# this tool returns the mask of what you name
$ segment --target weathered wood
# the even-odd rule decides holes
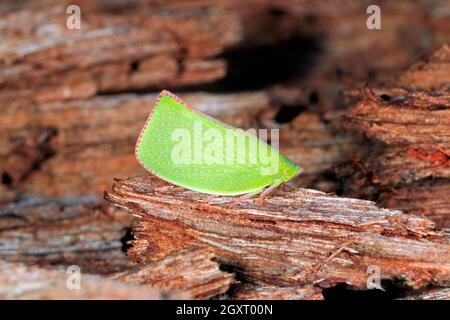
[[[143,285],[147,285],[154,288],[169,290],[178,290],[189,294],[189,296],[195,299],[207,299],[225,293],[234,281],[233,274],[219,270],[219,265],[211,260],[214,258],[214,253],[210,250],[206,248],[194,247],[179,251],[160,260],[146,265],[136,267],[114,275],[109,278],[129,283]]]
[[[354,159],[351,163],[344,164],[337,169],[339,176],[351,176],[351,183],[347,184],[348,190],[356,189],[364,185],[371,187],[392,187],[404,184],[408,184],[428,178],[450,178],[450,168],[447,163],[447,159],[438,158],[435,160],[429,159],[425,153],[422,157],[418,152],[412,151],[406,147],[383,147],[382,151],[376,148],[374,152],[365,158]]]
[[[228,86],[216,82],[229,71],[227,63],[233,68],[227,50],[245,50],[265,46],[274,47],[293,40],[293,49],[299,50],[299,60],[306,60],[310,70],[299,69],[289,86],[306,91],[302,99],[293,103],[307,104],[310,109],[335,109],[339,90],[365,80],[375,70],[397,70],[414,59],[428,48],[448,37],[446,2],[436,2],[442,13],[437,16],[433,6],[402,1],[402,13],[385,3],[383,35],[361,27],[359,18],[368,4],[333,4],[325,6],[314,1],[301,2],[286,0],[274,4],[270,1],[192,1],[134,2],[128,5],[103,1],[68,1],[48,0],[40,3],[10,1],[1,3],[0,44],[0,99],[1,107],[0,124],[9,134],[0,136],[0,173],[5,175],[11,189],[42,195],[89,194],[98,193],[105,189],[111,176],[125,177],[141,173],[132,155],[132,147],[149,110],[144,96],[103,96],[102,93],[138,91],[215,82],[219,91],[226,90]],[[345,161],[350,154],[344,136],[332,132],[331,139],[323,137],[321,148],[302,141],[286,151],[309,169],[301,183],[336,192],[336,183],[327,178],[334,163]],[[245,95],[238,94],[229,103],[218,99],[214,108],[223,111],[224,121],[242,127],[252,126],[259,121],[259,103]],[[79,4],[82,10],[82,30],[68,30],[65,25],[67,4]],[[258,105],[255,109],[239,114],[227,115],[225,110],[232,108],[234,104]],[[423,27],[407,32],[411,19],[419,20]],[[413,39],[414,48],[399,46],[408,37]],[[271,97],[269,105],[277,104],[277,97]],[[321,128],[326,119],[314,121]],[[187,101],[197,106],[195,99],[185,97]]]
[[[356,127],[370,137],[374,137],[390,144],[407,144],[428,154],[436,157],[441,153],[444,161],[450,152],[450,133],[448,129],[450,125],[450,89],[433,92],[419,90],[409,91],[404,96],[384,98],[393,101],[383,101],[383,97],[379,97],[367,87],[363,93],[362,98],[355,108],[347,115],[348,120]]]
[[[106,274],[123,270],[131,266],[131,262],[122,249],[124,245],[121,240],[126,236],[127,231],[131,226],[131,218],[121,210],[113,210],[99,206],[96,197],[62,197],[60,198],[34,198],[26,199],[16,203],[11,203],[0,208],[0,259],[10,262],[21,262],[30,265],[48,266],[53,265],[78,265],[84,273]]]
[[[334,176],[333,167],[338,164],[349,162],[356,153],[364,154],[365,150],[361,147],[362,137],[346,133],[341,127],[341,112],[328,112],[322,115],[318,112],[306,111],[301,113],[290,122],[283,125],[280,129],[280,151],[303,168],[304,172],[292,182],[297,185],[306,186],[328,192],[337,192],[339,189],[339,182]]]
[[[323,300],[323,297],[321,293],[319,288],[314,288],[313,286],[301,287],[290,287],[268,286],[256,285],[245,283],[247,284],[238,285],[231,295],[230,299],[243,300]]]
[[[33,89],[34,101],[49,101],[89,97],[98,93],[142,89],[140,88],[195,84],[213,81],[224,76],[226,68],[224,60],[211,58],[222,52],[226,46],[240,41],[242,33],[238,18],[235,13],[217,6],[195,6],[185,10],[167,10],[155,8],[131,8],[129,14],[115,15],[107,10],[93,6],[86,8],[82,3],[82,28],[78,30],[71,30],[66,27],[66,8],[71,2],[52,1],[44,5],[32,5],[4,15],[0,27],[2,38],[0,49],[1,76],[0,87],[10,90],[14,88],[17,95],[24,96]]]
[[[294,183],[332,192],[354,189],[356,196],[367,196],[383,205],[401,208],[407,213],[428,215],[441,227],[448,222],[448,89],[441,89],[450,82],[448,45],[412,66],[394,86],[373,88],[377,102],[363,108],[354,120],[359,129],[392,145],[388,150],[365,155],[372,146],[359,140],[361,135],[343,133],[340,116],[349,103],[340,100],[339,90],[358,87],[360,83],[394,79],[396,72],[450,37],[450,13],[448,1],[380,3],[383,29],[379,32],[365,28],[364,13],[371,1],[342,1],[324,4],[319,1],[189,0],[143,1],[70,0],[12,1],[0,3],[0,162],[0,203],[17,202],[23,192],[47,196],[98,194],[110,185],[111,177],[128,177],[142,172],[133,156],[134,142],[156,96],[146,93],[164,87],[181,91],[204,89],[231,94],[186,94],[181,96],[190,103],[222,121],[241,127],[281,127],[281,150],[305,168],[305,173]],[[377,223],[368,218],[370,226],[359,226],[354,215],[332,213],[336,201],[343,201],[354,211],[354,202],[300,190],[294,191],[284,200],[278,196],[266,211],[250,204],[240,219],[239,209],[229,211],[218,205],[198,204],[164,195],[165,206],[150,196],[157,204],[138,204],[146,207],[174,211],[174,204],[195,206],[185,225],[180,210],[177,223],[146,215],[135,229],[138,235],[132,250],[135,260],[147,262],[180,249],[181,244],[211,244],[222,263],[230,264],[246,281],[233,297],[311,299],[317,295],[308,277],[315,265],[326,280],[317,279],[317,286],[330,286],[341,281],[356,281],[356,288],[364,288],[364,267],[378,259],[388,278],[404,275],[425,284],[442,285],[443,281],[434,281],[432,272],[447,276],[440,268],[444,258],[441,235],[425,235],[433,230],[428,220],[411,216],[404,227],[394,219],[408,219],[405,215],[386,211],[390,221]],[[0,258],[42,265],[75,263],[92,272],[108,273],[130,267],[130,263],[120,250],[120,240],[130,220],[91,204],[75,205],[50,199],[26,208],[4,207],[10,211],[0,217]],[[66,29],[66,9],[69,4],[79,4],[82,11],[81,31]],[[411,250],[419,248],[422,243],[429,258],[413,256],[406,266],[404,256],[395,256],[391,265],[388,249],[403,253],[407,251],[406,241],[412,241]],[[331,170],[334,165],[351,160],[354,165],[350,180],[336,179]],[[300,115],[282,125],[273,119],[285,106],[301,109]],[[362,211],[374,211],[378,217],[382,211],[365,202],[356,202]],[[262,60],[258,69],[247,68],[248,57]],[[288,197],[306,193],[312,204]],[[278,207],[292,202],[300,207],[301,214],[288,206],[282,211]],[[356,238],[359,256],[345,240]],[[400,113],[412,110],[415,118],[411,122]],[[319,221],[308,221],[306,211],[317,217]],[[345,279],[348,270],[357,272],[351,280]],[[318,212],[332,216],[324,222]],[[244,81],[233,84],[233,74]],[[290,211],[295,211],[288,219],[281,215]],[[241,258],[236,252],[243,248],[245,252]],[[379,256],[372,245],[381,247]],[[260,215],[253,222],[250,213]],[[250,88],[263,91],[240,92]],[[325,239],[319,236],[324,225]],[[431,262],[432,254],[441,258]],[[431,250],[436,241],[442,243]]]
[[[437,89],[450,85],[450,48],[448,44],[444,44],[437,50],[428,57],[420,60],[414,64],[400,76],[399,80],[400,84],[412,87],[428,89]]]
[[[282,0],[275,3],[271,0],[251,1],[224,1],[237,3],[236,7],[245,15],[244,28],[254,39],[276,40],[278,35],[304,37],[312,36],[313,39],[318,39],[318,54],[323,58],[316,68],[329,74],[334,73],[337,67],[345,73],[349,72],[353,76],[367,79],[375,76],[384,77],[389,77],[389,71],[397,70],[409,64],[423,54],[448,40],[450,27],[448,10],[449,6],[446,1],[426,2],[398,1],[394,3],[379,3],[383,15],[382,32],[374,32],[366,27],[365,23],[367,18],[364,14],[368,6],[375,3],[368,1],[355,2],[351,1],[323,2],[311,0],[304,1],[288,0]],[[262,23],[254,17],[264,17],[266,23]],[[411,19],[416,22],[416,28],[411,28]]]
[[[392,208],[396,208],[408,213],[418,214],[422,214],[435,222],[437,227],[443,227],[450,226],[450,183],[446,180],[437,179],[439,180],[426,181],[416,184],[392,189],[381,192],[378,202],[384,207]]]
[[[9,177],[7,176],[3,176],[2,183],[1,185],[0,183],[0,205],[10,202],[14,201],[18,196],[18,192],[9,188],[5,182],[5,181],[8,182],[9,181]]]
[[[345,182],[341,191],[346,195],[371,199],[376,201],[381,205],[416,214],[423,214],[433,219],[438,227],[448,227],[449,212],[450,145],[450,92],[448,88],[450,81],[450,51],[448,45],[444,45],[428,57],[423,59],[414,64],[399,77],[398,84],[379,86],[363,89],[359,102],[346,116],[350,127],[357,130],[370,137],[374,137],[390,146],[372,144],[372,152],[338,167],[337,173]],[[347,92],[351,97],[358,97],[358,92]]]
[[[15,263],[8,263],[0,260],[0,299],[30,299],[47,300],[56,299],[69,300],[80,299],[84,300],[141,299],[149,299],[153,300],[168,299],[185,299],[190,297],[185,293],[158,290],[147,286],[140,286],[131,284],[127,284],[93,275],[81,274],[79,290],[69,278],[73,273],[68,273],[62,269],[47,269]]]
[[[450,288],[441,288],[439,289],[429,290],[421,293],[419,294],[411,295],[403,298],[400,300],[450,300]]]
[[[254,200],[236,207],[225,204],[229,198],[214,198],[208,203],[204,202],[204,195],[165,183],[151,176],[141,176],[115,182],[112,193],[106,193],[105,198],[117,206],[129,209],[132,214],[140,218],[138,226],[134,230],[136,239],[128,253],[137,261],[145,262],[168,254],[177,249],[194,244],[207,245],[214,251],[221,262],[228,265],[246,281],[264,285],[301,286],[312,284],[321,287],[328,287],[344,281],[354,288],[366,289],[367,267],[375,264],[380,268],[382,279],[404,278],[405,285],[417,289],[427,286],[445,286],[450,284],[450,244],[443,234],[433,228],[434,223],[424,217],[403,214],[399,211],[377,208],[372,202],[361,200],[331,196],[318,191],[285,186],[272,195],[262,207]]]
[[[448,227],[450,223],[450,184],[448,180],[450,176],[449,167],[438,163],[433,163],[428,160],[410,156],[404,148],[390,147],[385,149],[384,154],[377,151],[372,155],[364,159],[359,158],[336,168],[336,173],[344,182],[341,191],[347,196],[369,199],[375,201],[381,206],[401,210],[406,213],[423,214],[435,222],[437,227]]]

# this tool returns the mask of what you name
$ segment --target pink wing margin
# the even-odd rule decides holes
[[[164,179],[154,172],[149,168],[139,159],[138,154],[138,147],[141,141],[143,134],[145,131],[147,127],[160,100],[163,96],[166,96],[176,100],[183,105],[189,109],[193,111],[197,111],[195,108],[190,105],[174,94],[167,90],[163,90],[158,96],[149,116],[148,117],[142,129],[141,130],[135,146],[135,157],[140,165],[148,171],[154,175],[164,180],[166,179]]]

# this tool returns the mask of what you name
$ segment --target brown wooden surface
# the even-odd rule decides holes
[[[403,298],[403,300],[450,300],[450,288],[440,288],[442,289],[437,289],[426,291],[420,294],[408,296],[408,297]]]
[[[126,236],[128,230],[131,226],[131,217],[121,210],[117,210],[98,206],[98,200],[92,197],[85,196],[83,197],[42,198],[32,198],[9,204],[0,208],[0,260],[12,262],[21,262],[30,265],[46,266],[57,265],[78,265],[86,273],[106,274],[123,270],[133,265],[122,249],[124,245],[121,240]]]
[[[328,195],[314,190],[286,187],[277,191],[263,206],[256,204],[256,200],[231,208],[226,203],[226,198],[215,198],[208,203],[204,203],[204,195],[167,184],[150,176],[140,176],[116,182],[111,193],[105,194],[106,199],[120,207],[128,208],[132,214],[140,218],[134,232],[136,239],[128,253],[137,261],[144,262],[166,255],[177,249],[193,244],[203,244],[214,250],[221,262],[232,266],[235,272],[248,281],[266,285],[301,286],[313,283],[320,287],[328,287],[344,282],[355,288],[366,289],[367,269],[371,264],[379,266],[383,279],[403,278],[406,286],[417,289],[432,285],[445,286],[449,284],[450,274],[450,244],[443,234],[433,228],[434,222],[423,217],[377,208],[372,202]]]
[[[42,195],[98,194],[108,187],[111,177],[126,177],[141,173],[132,156],[132,148],[139,130],[148,114],[154,95],[128,95],[137,91],[147,93],[166,88],[179,92],[180,86],[200,97],[203,84],[213,82],[212,90],[232,92],[234,98],[226,102],[219,98],[204,96],[210,103],[218,106],[211,116],[225,116],[225,121],[243,127],[258,124],[260,107],[289,106],[315,112],[347,107],[340,102],[340,90],[354,88],[372,79],[392,79],[397,71],[449,38],[447,1],[437,1],[432,4],[403,1],[383,6],[383,33],[367,30],[361,15],[370,2],[355,4],[351,1],[324,5],[316,1],[303,2],[284,0],[274,4],[270,1],[237,0],[215,1],[210,0],[147,2],[70,1],[48,0],[43,1],[5,1],[0,4],[1,25],[0,64],[0,125],[8,133],[0,136],[0,172],[6,181],[0,200],[9,201],[16,191]],[[351,156],[352,143],[347,144],[343,130],[329,131],[327,117],[312,121],[320,131],[322,126],[332,137],[324,137],[312,148],[307,145],[317,137],[314,133],[292,146],[299,148],[285,151],[310,169],[301,184],[334,192],[338,187],[330,173],[333,166]],[[65,26],[67,4],[79,4],[82,10],[82,30],[68,30]],[[239,93],[250,90],[245,80],[230,87],[229,81],[242,79],[269,79],[252,92],[270,96],[268,103]],[[430,65],[413,67],[419,70],[434,70],[445,63],[445,52],[430,57]],[[246,69],[246,64],[263,55],[264,70]],[[248,112],[228,114],[235,104],[255,105],[255,109],[247,108]],[[275,73],[282,71],[293,75],[272,79],[271,65],[276,65]],[[300,119],[295,126],[286,126],[286,131],[299,131],[305,123]],[[199,101],[186,95],[186,100],[197,107]],[[280,94],[271,95],[271,87],[280,88]],[[285,50],[292,55],[280,55],[277,50]],[[410,29],[410,21],[416,21],[416,28]],[[427,79],[439,78],[427,74]],[[219,81],[230,76],[228,82]],[[120,92],[127,95],[109,95]],[[254,50],[253,56],[244,60]]]
[[[186,299],[190,298],[188,294],[178,292],[164,291],[148,287],[122,283],[114,280],[105,279],[99,276],[81,274],[81,280],[79,289],[67,284],[68,278],[71,274],[66,273],[66,269],[47,269],[15,263],[7,263],[0,260],[0,299],[8,299],[43,300],[52,299],[72,300],[76,299],[87,300],[108,300],[117,299],[122,300],[133,299],[157,300],[166,299]]]
[[[380,194],[380,204],[385,207],[392,208],[397,208],[405,212],[416,214],[422,214],[435,222],[438,227],[450,226],[450,185],[447,180],[436,180],[434,181],[427,181],[411,186],[405,186],[386,191]],[[416,204],[420,203],[420,207]]]
[[[231,294],[230,298],[238,300],[324,300],[319,288],[311,286],[301,287],[285,287],[265,285],[257,285],[246,283],[247,284],[238,285],[236,289]]]
[[[220,271],[217,263],[212,261],[215,255],[212,251],[206,248],[201,248],[191,247],[174,253],[161,260],[150,263],[146,265],[136,267],[123,272],[112,275],[109,278],[128,283],[143,285],[166,290],[177,290],[189,294],[189,296],[195,299],[207,299],[225,293],[234,281],[234,274]]]
[[[369,89],[364,90],[362,98],[356,107],[352,109],[347,118],[357,127],[370,137],[374,137],[388,144],[393,144],[410,145],[431,155],[436,154],[438,155],[442,153],[443,161],[447,159],[447,157],[450,152],[450,133],[448,129],[450,125],[450,89],[443,89],[439,91],[432,92],[416,90],[408,92],[401,96],[385,97],[393,102],[386,102],[375,94]]]
[[[433,89],[438,89],[449,85],[450,77],[450,48],[448,44],[444,44],[437,50],[428,56],[418,61],[402,74],[399,80],[402,85],[404,85],[418,88]]]
[[[449,69],[450,8],[447,0],[381,2],[382,30],[366,29],[366,8],[373,2],[344,0],[333,2],[285,0],[178,0],[156,1],[52,0],[0,1],[0,259],[45,267],[78,264],[87,272],[106,274],[119,271],[155,276],[145,263],[162,258],[155,266],[166,266],[174,256],[164,257],[191,243],[212,248],[222,268],[231,267],[244,282],[234,282],[225,294],[229,278],[220,279],[216,292],[221,298],[278,299],[323,299],[321,288],[345,281],[347,271],[354,272],[350,287],[364,289],[366,265],[377,262],[386,270],[385,278],[398,281],[397,275],[405,275],[412,284],[412,298],[427,297],[427,293],[415,290],[427,284],[437,287],[447,284],[447,233],[436,230],[431,226],[448,227],[450,212],[449,180],[448,115],[450,74]],[[311,191],[288,189],[286,200],[279,193],[262,213],[267,216],[251,217],[262,209],[251,204],[235,210],[179,199],[178,189],[168,189],[162,205],[153,193],[144,202],[136,189],[129,196],[139,195],[139,200],[120,204],[141,214],[155,208],[135,225],[134,259],[145,264],[136,267],[122,251],[126,239],[130,239],[131,218],[122,212],[104,208],[99,199],[104,190],[110,189],[112,179],[131,177],[144,172],[133,157],[134,143],[158,92],[164,88],[173,91],[195,107],[227,123],[244,128],[280,128],[280,150],[303,167],[305,172],[291,184],[378,202],[378,206],[404,210],[405,214],[380,209],[368,202],[338,198]],[[65,25],[69,3],[81,6],[82,30],[68,30]],[[187,212],[191,220],[173,221],[156,217],[165,210],[171,211],[180,204],[179,217]],[[113,193],[120,202],[129,195],[119,195],[130,182],[120,182]],[[211,272],[219,277],[206,254],[198,267],[211,266]],[[47,280],[58,275],[39,269],[37,275]],[[281,217],[292,209],[302,218]],[[386,214],[389,222],[375,222],[380,214]],[[311,204],[298,201],[306,195]],[[57,288],[54,292],[66,297],[66,293]],[[236,251],[246,249],[241,258]],[[360,90],[367,82],[369,90]],[[308,275],[318,282],[312,285]],[[445,297],[445,293],[430,296]]]
[[[223,51],[225,46],[238,42],[241,34],[238,21],[235,14],[218,6],[212,6],[206,11],[199,6],[184,10],[174,10],[169,14],[165,14],[163,9],[148,8],[147,10],[131,9],[128,14],[116,15],[99,7],[83,8],[83,25],[81,30],[71,30],[65,27],[67,4],[77,4],[69,1],[49,1],[48,4],[33,4],[21,10],[5,15],[1,31],[3,39],[0,54],[2,65],[0,86],[5,88],[4,92],[8,99],[8,90],[15,89],[15,101],[22,96],[28,96],[33,92],[33,101],[48,101],[85,98],[99,93],[132,90],[149,87],[154,87],[195,84],[213,81],[224,76],[226,68],[224,61],[213,57]],[[26,22],[26,27],[20,22]],[[17,37],[19,31],[21,36]]]
[[[372,151],[338,167],[336,173],[346,181],[343,185],[342,191],[345,195],[375,200],[381,205],[415,214],[423,214],[435,221],[438,227],[448,227],[450,214],[450,196],[449,192],[450,164],[450,100],[448,84],[450,83],[450,50],[448,45],[443,45],[431,54],[415,63],[399,76],[398,84],[393,84],[381,86],[367,87],[358,93],[354,91],[346,92],[350,96],[361,96],[356,105],[346,116],[348,127],[383,143],[372,143]]]

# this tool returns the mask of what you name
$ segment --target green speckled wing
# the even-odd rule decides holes
[[[219,195],[238,195],[260,190],[281,180],[286,181],[294,175],[299,168],[276,150],[252,135],[222,123],[205,115],[189,106],[176,96],[167,91],[163,91],[159,96],[152,112],[142,130],[136,145],[136,157],[142,166],[162,179],[185,188],[205,193]],[[248,157],[242,158],[243,154],[249,155],[249,150],[256,150],[266,155],[264,161]]]

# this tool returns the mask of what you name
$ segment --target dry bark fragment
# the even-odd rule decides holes
[[[421,91],[409,91],[405,96],[397,97],[390,97],[391,101],[386,101],[374,94],[371,90],[366,88],[363,92],[362,98],[355,108],[351,110],[347,117],[350,122],[361,131],[370,137],[374,137],[388,144],[398,144],[409,145],[424,152],[429,155],[440,153],[447,158],[450,153],[450,132],[448,129],[450,125],[450,90],[447,89],[435,92]]]
[[[413,295],[402,298],[399,300],[450,300],[450,288],[438,288],[440,289],[435,289],[426,291]]]
[[[348,163],[336,167],[336,174],[345,181],[341,190],[346,196],[370,199],[385,207],[401,210],[406,213],[422,214],[433,220],[439,228],[449,226],[450,191],[449,186],[450,168],[440,161],[431,161],[427,158],[419,157],[410,155],[407,148],[399,147],[385,147],[381,152],[376,147],[373,154],[364,159],[360,158]]]
[[[67,286],[68,278],[71,274],[62,269],[47,269],[15,263],[8,263],[0,260],[0,299],[37,299],[41,300],[56,299],[70,300],[77,299],[87,300],[138,299],[148,299],[152,300],[169,299],[184,299],[189,298],[189,294],[166,291],[163,291],[143,286],[127,284],[93,275],[81,274],[80,289],[74,289]]]
[[[162,260],[156,261],[152,263],[124,271],[124,272],[113,275],[109,278],[129,283],[143,285],[147,285],[154,288],[169,290],[177,290],[185,292],[195,299],[207,299],[225,293],[233,282],[234,278],[233,274],[220,271],[217,263],[212,261],[214,255],[212,251],[206,248],[200,248],[192,247],[168,256]]]
[[[347,195],[372,199],[385,206],[416,214],[423,214],[433,219],[439,227],[448,226],[448,189],[450,174],[450,101],[448,84],[450,80],[450,53],[448,45],[444,45],[427,58],[422,59],[410,67],[400,78],[399,84],[408,86],[386,85],[363,90],[359,101],[347,117],[351,126],[370,137],[375,137],[391,146],[375,149],[363,159],[355,159],[352,163],[338,167],[337,175],[345,179],[343,191]],[[358,94],[354,91],[349,94],[357,98]]]
[[[322,116],[316,112],[306,111],[299,115],[290,122],[281,126],[279,134],[281,152],[304,169],[304,172],[297,178],[293,182],[299,185],[318,188],[318,189],[329,192],[336,192],[339,188],[337,180],[329,177],[333,167],[337,164],[349,161],[355,152],[363,153],[364,149],[360,147],[360,137],[348,134],[336,127],[340,122],[341,113],[337,112],[329,112]]]
[[[336,168],[336,174],[345,182],[341,191],[347,196],[373,200],[383,207],[401,210],[406,213],[417,214],[423,214],[435,222],[437,227],[448,227],[450,223],[449,219],[450,215],[450,196],[449,171],[447,167],[424,160],[408,156],[402,148],[387,148],[386,153],[376,154],[364,161],[357,159],[350,163],[341,165]]]
[[[289,0],[275,4],[271,1],[179,1],[147,2],[135,1],[127,5],[104,1],[63,1],[53,0],[38,4],[29,2],[19,5],[12,1],[6,2],[0,10],[2,21],[0,28],[3,45],[0,49],[0,60],[4,67],[2,82],[6,87],[21,88],[21,93],[34,86],[34,93],[45,101],[88,97],[100,92],[133,90],[141,88],[205,83],[220,79],[228,72],[223,60],[213,58],[230,48],[244,48],[276,44],[288,40],[298,41],[306,49],[298,54],[313,56],[313,63],[305,63],[317,74],[334,74],[337,69],[360,79],[365,79],[376,70],[397,70],[415,59],[424,52],[448,39],[448,5],[444,0],[427,4],[404,1],[395,5],[385,4],[384,28],[382,33],[375,33],[361,27],[360,14],[370,3],[356,5],[348,1],[325,5],[312,1],[301,2]],[[79,4],[83,12],[83,25],[81,30],[66,29],[66,9],[69,4]],[[417,21],[416,28],[410,29],[410,20]],[[306,72],[301,68],[301,76]],[[316,61],[320,54],[321,62]],[[88,90],[79,90],[82,86]]]
[[[393,186],[412,183],[418,181],[428,178],[450,178],[450,166],[440,160],[435,161],[431,161],[415,155],[411,156],[407,148],[401,147],[385,147],[382,153],[376,152],[364,159],[356,159],[352,162],[341,166],[338,170],[340,177],[348,174],[353,176],[354,185],[349,187],[357,187],[363,184],[379,186]],[[355,180],[360,180],[359,184]]]
[[[411,67],[402,74],[399,80],[400,84],[416,88],[433,89],[438,89],[442,87],[449,86],[450,82],[450,47],[448,44],[444,44],[428,57],[420,60],[412,65]]]
[[[450,281],[450,245],[447,239],[433,227],[433,222],[423,217],[406,215],[399,211],[380,209],[369,201],[331,196],[315,190],[285,187],[269,198],[263,206],[257,205],[255,199],[233,209],[223,202],[228,198],[215,198],[209,203],[202,202],[204,195],[165,183],[151,176],[141,176],[115,182],[112,193],[106,193],[105,198],[114,204],[128,209],[135,215],[141,218],[137,228],[135,246],[128,252],[137,260],[146,260],[192,244],[209,245],[221,262],[232,266],[234,271],[248,281],[266,285],[301,286],[314,283],[319,286],[327,287],[344,282],[355,288],[366,288],[367,268],[370,264],[380,266],[383,279],[402,279],[408,287],[419,288],[428,285],[447,286]],[[154,230],[161,229],[162,236]]]
[[[103,92],[113,92],[153,87],[195,84],[213,81],[223,77],[226,71],[225,62],[211,57],[223,52],[226,47],[241,41],[242,31],[237,14],[220,6],[194,6],[185,10],[145,7],[122,9],[126,14],[118,15],[102,8],[82,4],[83,12],[83,26],[81,30],[71,30],[66,27],[66,9],[69,2],[65,5],[58,1],[50,1],[43,5],[30,5],[4,14],[0,28],[2,39],[0,50],[1,77],[0,88],[14,90],[20,95],[32,89],[37,98],[42,101],[84,98]],[[76,90],[82,85],[90,90]]]
[[[394,188],[380,194],[378,203],[384,207],[395,208],[407,213],[422,214],[435,222],[437,227],[441,228],[450,226],[450,183],[446,180],[435,180],[431,181],[427,181],[419,184],[407,185],[402,187]]]
[[[41,266],[56,265],[78,265],[83,272],[104,274],[120,271],[133,265],[122,249],[123,244],[121,240],[131,226],[131,218],[122,211],[108,208],[101,208],[98,204],[98,199],[94,197],[62,197],[57,199],[47,198],[32,198],[3,206],[0,210],[0,259],[10,262],[19,262]]]
[[[321,293],[319,288],[314,288],[313,286],[303,287],[291,287],[267,286],[248,284],[241,284],[243,285],[238,285],[237,289],[233,292],[230,298],[238,300],[323,300],[323,297]]]

